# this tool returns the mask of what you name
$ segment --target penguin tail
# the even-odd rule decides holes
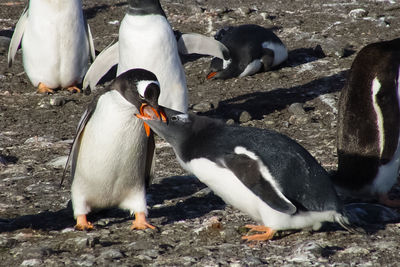
[[[364,229],[357,225],[352,223],[352,220],[350,219],[349,218],[345,212],[343,214],[339,214],[339,213],[335,215],[334,220],[337,223],[343,228],[351,233],[360,234],[365,234],[366,232]]]

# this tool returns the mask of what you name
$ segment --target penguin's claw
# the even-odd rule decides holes
[[[143,230],[149,228],[154,230],[156,228],[150,224],[146,221],[145,213],[143,212],[138,212],[136,213],[135,214],[135,219],[132,224],[131,229],[132,230],[136,229],[141,230]]]
[[[75,86],[71,86],[67,88],[68,91],[72,93],[80,93],[81,91],[82,90]]]
[[[389,207],[395,208],[399,208],[400,206],[400,199],[390,199],[387,193],[379,195],[379,201],[380,203]]]
[[[83,231],[86,230],[92,230],[94,227],[91,222],[88,222],[86,216],[87,215],[78,215],[77,218],[77,222],[74,228],[77,230]]]
[[[242,236],[243,241],[244,240],[251,241],[264,241],[272,239],[276,231],[275,231],[268,227],[261,225],[245,225],[245,227],[250,229],[249,233],[254,231],[261,232],[265,232],[261,234],[250,235]]]
[[[48,87],[44,84],[43,83],[39,83],[37,91],[37,93],[52,94],[54,94],[54,90]]]

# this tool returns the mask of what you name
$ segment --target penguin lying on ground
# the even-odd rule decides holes
[[[344,213],[339,199],[327,173],[313,157],[300,145],[286,136],[270,130],[236,126],[229,126],[221,121],[191,114],[185,114],[164,108],[168,123],[155,117],[152,110],[145,108],[142,115],[136,115],[145,121],[151,128],[156,133],[170,143],[182,167],[195,175],[208,186],[227,203],[250,215],[255,221],[262,222],[265,226],[246,225],[251,230],[265,233],[261,234],[242,237],[248,240],[266,240],[271,239],[277,230],[309,228],[318,229],[323,222],[335,222],[348,230],[352,230],[347,217]]]
[[[338,169],[333,181],[346,193],[350,193],[354,196],[361,197],[377,197],[382,204],[395,207],[400,207],[400,200],[389,199],[387,194],[398,179],[400,163],[400,38],[368,45],[359,52],[352,65],[345,85],[341,92],[339,103],[338,131],[337,133]]]
[[[136,229],[155,228],[146,221],[147,211],[145,193],[145,180],[149,182],[152,172],[152,158],[154,154],[154,135],[147,140],[142,121],[133,116],[148,103],[156,107],[160,90],[156,75],[144,69],[133,69],[122,74],[108,87],[106,91],[91,103],[81,118],[66,167],[72,162],[71,173],[73,180],[71,191],[71,196],[74,214],[77,220],[76,229],[82,230],[93,228],[92,224],[86,220],[86,216],[92,209],[118,206],[123,209],[128,209],[131,214],[135,213],[135,219],[131,228]]]
[[[83,15],[81,0],[35,0],[29,2],[17,24],[9,46],[8,59],[8,63],[10,68],[22,39],[22,53],[24,69],[34,87],[38,87],[38,93],[53,93],[55,88],[66,88],[72,92],[81,92],[77,86],[82,80],[88,68],[89,53],[94,60],[95,54],[93,42],[89,27]]]
[[[226,79],[236,77],[242,77],[252,75],[262,70],[267,71],[287,60],[288,54],[286,47],[278,37],[270,30],[257,25],[249,24],[234,27],[232,26],[223,28],[216,33],[215,39],[221,42],[229,51],[229,56],[227,59],[216,57],[212,59],[210,67],[210,72],[207,76],[208,79],[215,78]]]
[[[127,13],[121,23],[119,31],[119,41],[103,50],[90,67],[84,79],[83,86],[84,89],[89,86],[93,90],[98,82],[113,66],[118,64],[117,75],[129,69],[138,67],[147,69],[155,73],[160,83],[161,91],[159,102],[162,105],[186,113],[188,104],[187,95],[187,88],[185,74],[179,55],[178,50],[185,54],[194,53],[209,53],[215,56],[223,57],[222,53],[228,51],[221,43],[216,41],[212,38],[197,34],[178,34],[178,43],[172,29],[158,0],[129,0]]]

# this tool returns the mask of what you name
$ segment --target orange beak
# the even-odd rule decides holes
[[[207,75],[207,79],[210,79],[214,77],[217,73],[218,72],[211,72]]]
[[[163,122],[167,122],[167,118],[165,114],[162,110],[159,112],[154,108],[145,103],[143,103],[140,108],[139,110],[140,114],[136,114],[136,118],[137,117],[144,120],[149,119],[153,119],[155,115],[159,120],[160,118]],[[151,136],[150,135],[151,130],[148,124],[144,122],[143,122],[147,137]]]

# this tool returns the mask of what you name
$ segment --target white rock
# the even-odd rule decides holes
[[[38,259],[27,259],[29,260],[24,260],[21,264],[20,266],[37,266],[42,264],[42,262]]]
[[[68,158],[68,156],[62,156],[55,158],[46,163],[46,165],[56,168],[64,168]]]
[[[349,12],[348,16],[356,19],[359,18],[365,17],[368,13],[366,10],[359,8],[358,9],[354,9]]]

